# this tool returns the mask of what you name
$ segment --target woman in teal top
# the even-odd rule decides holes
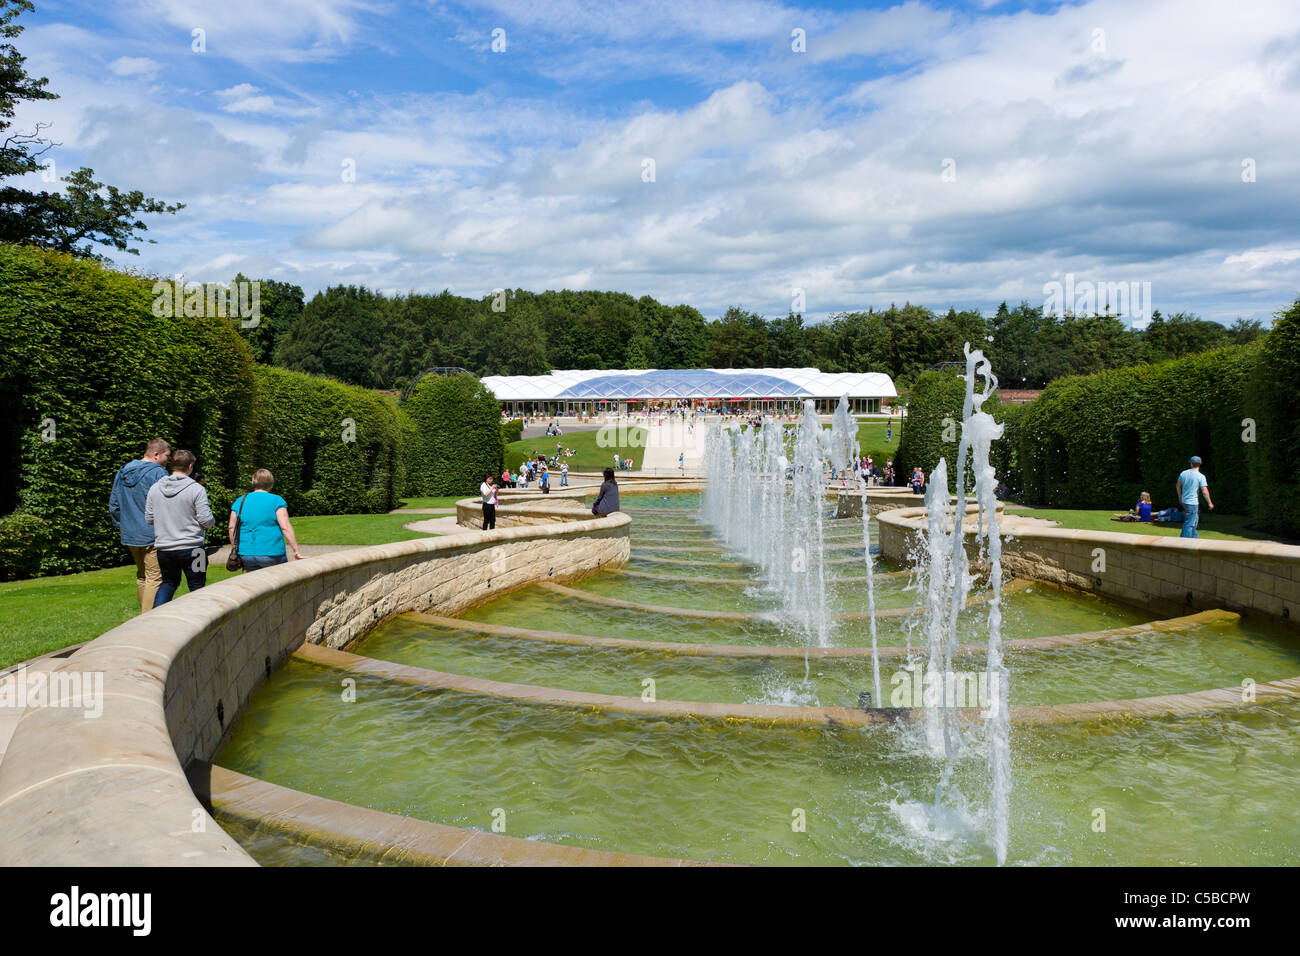
[[[234,540],[237,527],[239,535],[239,553],[246,572],[287,562],[286,541],[296,560],[302,558],[288,517],[286,503],[283,498],[270,492],[274,482],[273,474],[268,469],[258,469],[253,476],[253,491],[239,498],[232,504],[229,526],[230,539]]]

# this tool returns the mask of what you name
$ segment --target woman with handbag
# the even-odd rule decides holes
[[[229,535],[232,543],[227,569],[251,571],[287,562],[286,540],[295,560],[302,558],[287,512],[287,505],[283,498],[270,492],[274,482],[273,474],[268,469],[258,469],[252,476],[253,491],[240,497],[232,504],[229,525]]]

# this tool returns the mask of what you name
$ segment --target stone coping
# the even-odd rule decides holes
[[[762,583],[754,579],[740,578],[687,577],[646,572],[618,568],[609,569],[609,573],[614,573],[629,577],[662,581],[710,585],[741,586],[755,586]],[[845,576],[832,579],[832,584],[862,584],[870,580],[885,580],[908,576],[912,573],[906,569],[901,571],[877,572],[870,579],[866,576]]]
[[[549,493],[543,494],[539,489],[498,489],[497,528],[508,527],[517,524],[531,524],[557,520],[572,521],[575,513],[590,513],[582,501],[598,490],[590,486],[553,487]],[[625,488],[623,480],[619,481],[621,494],[696,491],[702,484],[701,480],[685,478],[641,479],[628,479]],[[466,528],[482,529],[482,499],[478,495],[456,501],[457,523]],[[631,511],[617,512],[630,515]]]
[[[316,645],[303,645],[294,654],[298,659],[346,672],[410,685],[526,703],[654,716],[753,722],[774,726],[812,724],[831,726],[887,723],[897,718],[882,711],[868,711],[845,707],[794,707],[782,705],[750,705],[713,702],[669,701],[646,701],[642,698],[574,691],[506,682],[430,670],[361,656]]]
[[[1010,515],[1003,527],[1003,569],[1056,582],[1165,616],[1216,607],[1268,619],[1294,630],[1300,628],[1300,546],[1268,541],[1236,541],[1050,527],[1040,521],[1016,521]],[[880,554],[889,560],[904,560],[924,532],[925,508],[905,508],[878,515]],[[977,560],[974,520],[964,526],[968,555]]]
[[[676,559],[660,557],[656,554],[648,554],[640,553],[648,549],[638,545],[634,557],[643,561],[662,564],[735,568],[744,567],[758,567],[752,562],[745,561],[733,562],[721,562],[692,559]],[[843,558],[828,558],[823,561],[823,565],[838,565],[854,563],[864,564],[866,556],[852,556]]]
[[[1201,557],[1209,555],[1227,557],[1256,557],[1300,566],[1300,545],[1290,545],[1269,541],[1234,541],[1204,538],[1190,539],[1169,535],[1144,535],[1126,532],[1107,532],[1046,526],[1025,531],[1017,530],[1013,537],[1020,539],[1065,540],[1097,544],[1145,548],[1185,553]],[[892,510],[879,516],[880,522],[924,529],[926,512],[924,507]],[[976,532],[972,524],[963,521],[965,535],[972,535]],[[976,507],[968,506],[965,513],[969,516],[977,513]]]
[[[701,619],[741,621],[766,621],[779,622],[782,618],[781,613],[773,611],[751,612],[737,612],[715,611],[647,604],[595,594],[591,592],[543,581],[536,586],[556,594],[595,604],[645,612]],[[915,607],[877,609],[873,615],[870,611],[833,612],[828,616],[833,620],[856,620],[868,618],[886,619],[912,616],[921,612]],[[1028,579],[1015,579],[1004,585],[1000,594],[1005,597],[1031,587],[1035,582]],[[967,599],[965,607],[969,607],[984,603],[988,598],[987,593],[981,593]]]
[[[818,725],[827,727],[876,725],[924,719],[925,708],[883,708],[819,707],[664,700],[646,701],[642,698],[585,692],[507,682],[441,672],[365,657],[317,645],[303,645],[294,654],[295,658],[350,673],[411,685],[523,703],[650,716],[749,723],[770,727]],[[1300,676],[1253,685],[1255,700],[1246,703],[1241,686],[1143,698],[1048,705],[1011,706],[1010,723],[1025,725],[1091,720],[1118,716],[1150,718],[1241,707],[1300,699]],[[979,720],[979,708],[959,709],[959,720]]]
[[[704,547],[680,546],[664,544],[648,544],[638,541],[635,545],[637,552],[650,552],[656,554],[661,552],[697,554],[723,554],[736,553],[724,546]],[[862,537],[858,536],[856,542],[851,544],[830,545],[823,548],[823,552],[842,551],[861,551],[863,547]]]
[[[388,617],[436,605],[458,613],[496,584],[487,597],[556,574],[572,579],[627,559],[629,517],[618,513],[597,517],[548,504],[530,507],[549,523],[382,544],[304,559],[219,581],[124,623],[80,648],[54,668],[54,674],[102,676],[102,713],[92,720],[70,695],[57,706],[29,706],[17,721],[0,767],[0,865],[250,865],[254,861],[204,812],[188,783],[182,764],[211,757],[255,690],[292,649],[305,641],[346,641]],[[500,556],[504,567],[498,574],[493,556]]]
[[[639,560],[659,564],[718,567],[724,568],[758,567],[750,562],[719,562],[699,560],[674,559],[642,554],[633,555]]]
[[[817,647],[669,642],[628,639],[531,629],[472,621],[460,618],[413,612],[403,617],[455,631],[478,633],[549,643],[693,656],[708,656],[732,658],[870,659],[874,653],[870,647]],[[1005,651],[1032,651],[1138,637],[1178,633],[1210,625],[1232,623],[1239,620],[1239,614],[1219,610],[1209,610],[1177,618],[1096,631],[1009,640],[1002,642]],[[922,652],[922,647],[877,646],[875,653],[882,658],[901,658]],[[958,645],[956,652],[961,655],[978,655],[988,651],[985,643],[969,642]]]
[[[197,795],[215,813],[260,829],[281,833],[298,841],[336,851],[358,862],[404,866],[645,866],[665,867],[726,865],[684,859],[664,858],[587,849],[450,826],[348,804],[296,790],[198,760],[189,767],[189,779]]]

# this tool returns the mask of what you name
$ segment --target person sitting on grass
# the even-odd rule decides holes
[[[1152,500],[1149,492],[1143,491],[1138,502],[1130,512],[1114,516],[1112,520],[1124,522],[1152,522]]]
[[[1178,508],[1167,508],[1158,512],[1153,515],[1153,523],[1168,524],[1183,524],[1185,517],[1184,512]]]

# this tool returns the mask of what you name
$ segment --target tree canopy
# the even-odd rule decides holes
[[[0,242],[32,245],[85,258],[103,258],[96,253],[96,246],[107,246],[125,253],[139,255],[130,243],[142,241],[141,234],[148,228],[140,215],[178,212],[184,204],[168,204],[136,190],[124,191],[96,180],[93,169],[82,167],[61,178],[66,187],[60,192],[43,190],[36,192],[13,185],[0,186]],[[30,0],[0,0],[0,57],[0,131],[5,137],[0,147],[0,181],[42,171],[42,158],[57,144],[42,134],[51,126],[38,121],[30,132],[12,129],[16,107],[20,102],[56,99],[57,95],[47,89],[48,78],[33,78],[26,72],[25,59],[11,41],[24,29],[14,21],[20,14],[34,9]]]

